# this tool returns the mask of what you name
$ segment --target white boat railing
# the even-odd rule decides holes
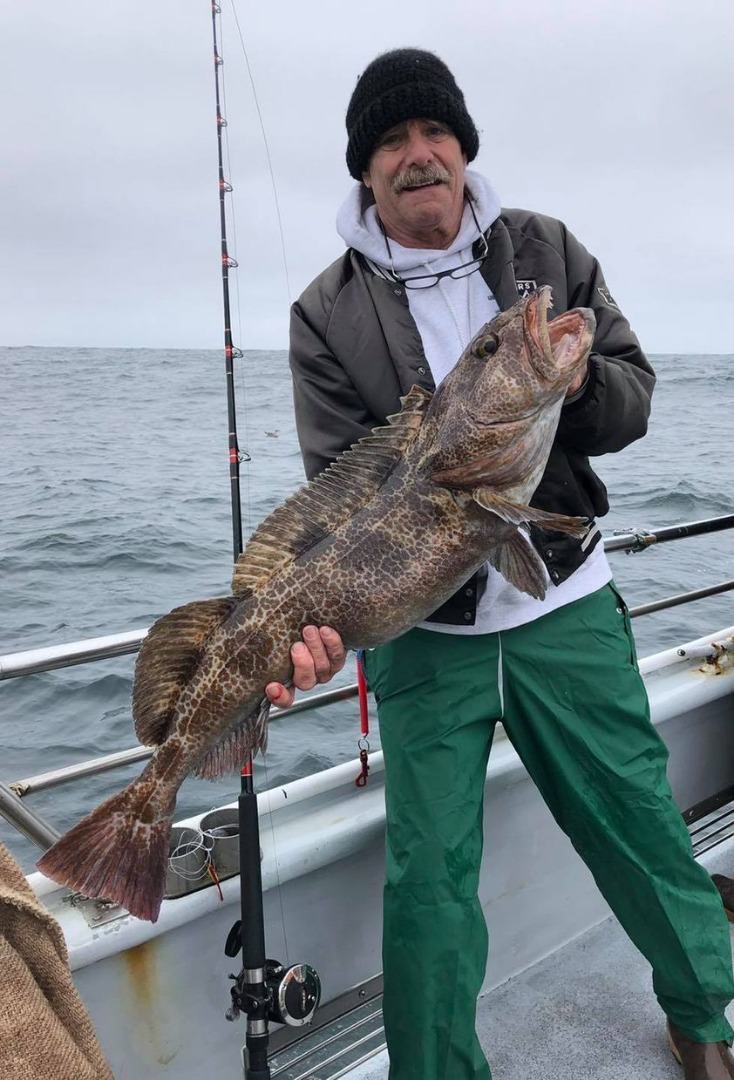
[[[59,839],[60,834],[50,826],[46,820],[32,811],[22,801],[25,796],[87,777],[93,776],[134,763],[148,760],[154,752],[153,748],[141,746],[131,748],[40,774],[7,784],[0,781],[0,815],[19,832],[44,851]],[[272,708],[270,722],[313,708],[322,707],[357,696],[357,684],[333,690],[311,695],[285,709]]]
[[[144,761],[150,758],[154,752],[153,748],[141,745],[56,770],[46,772],[10,784],[9,788],[21,797],[61,785],[70,781],[91,776],[133,763]],[[271,711],[270,722],[313,708],[322,707],[354,697],[358,692],[355,684],[322,693],[314,694],[295,703],[288,708],[280,709],[274,706]]]
[[[137,746],[6,784],[0,781],[0,815],[27,838],[45,851],[60,835],[41,817],[21,801],[27,795],[148,759],[154,754],[152,748]],[[0,681],[136,653],[149,630],[144,628],[70,643],[0,655]],[[657,544],[718,531],[734,527],[734,514],[667,527],[653,531],[634,531],[615,535],[603,541],[606,552],[637,553]],[[664,598],[631,609],[629,613],[632,618],[688,603],[734,589],[734,578],[714,585]],[[355,683],[340,688],[308,696],[286,709],[272,708],[271,721],[313,708],[325,706],[355,697],[359,691]],[[709,656],[715,658],[717,654],[712,644]]]
[[[141,628],[123,633],[87,639],[81,641],[17,652],[0,656],[0,681],[16,677],[44,672],[99,660],[136,653],[150,628]],[[734,527],[734,514],[661,528],[654,531],[640,530],[617,534],[604,540],[605,552],[639,553],[654,545],[715,532]],[[677,595],[632,610],[629,614],[636,616],[689,602],[734,588],[734,580],[728,580],[707,588]]]

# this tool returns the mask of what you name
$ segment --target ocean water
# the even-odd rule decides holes
[[[177,604],[228,593],[232,559],[224,365],[220,351],[27,348],[0,348],[0,654],[144,627]],[[605,533],[657,527],[733,511],[734,356],[653,356],[659,379],[648,436],[619,454],[598,459],[597,466],[610,491],[612,511],[602,523]],[[0,682],[0,780],[6,783],[134,745],[130,708],[133,656]],[[245,535],[304,479],[295,433],[287,358],[285,352],[247,352],[236,368],[240,444],[251,460],[242,464],[242,498]],[[630,606],[723,580],[733,573],[734,531],[668,544],[636,556],[612,555],[615,576]],[[357,703],[314,710],[272,725],[269,752],[256,770],[259,790],[357,756]],[[734,599],[731,593],[638,619],[634,625],[640,656],[734,623]],[[33,796],[29,804],[61,830],[141,771],[138,765]],[[188,779],[179,797],[178,816],[206,809],[237,795],[238,778],[228,777],[213,784]],[[0,820],[0,835],[29,868],[38,853]],[[350,664],[339,682],[352,682],[355,674]]]

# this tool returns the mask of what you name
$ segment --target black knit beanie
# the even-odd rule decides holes
[[[374,150],[381,137],[392,127],[407,120],[422,118],[440,121],[449,126],[459,141],[468,161],[475,159],[479,146],[478,132],[466,108],[464,97],[449,69],[439,57],[430,52],[412,48],[401,48],[382,54],[371,62],[359,78],[349,104],[346,117],[348,140],[346,159],[350,175],[360,181]]]

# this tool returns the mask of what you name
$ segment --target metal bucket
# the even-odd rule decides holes
[[[211,859],[217,876],[220,880],[239,873],[239,824],[238,809],[234,807],[215,810],[207,814],[201,819],[200,828],[205,841],[211,852]]]
[[[173,827],[171,834],[165,889],[165,898],[178,897],[197,890],[213,882],[207,869],[210,841],[199,829],[188,827]]]

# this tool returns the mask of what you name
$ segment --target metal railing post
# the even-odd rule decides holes
[[[61,834],[55,830],[36,814],[9,788],[0,781],[0,814],[12,825],[29,840],[45,851],[49,848],[59,839]]]

